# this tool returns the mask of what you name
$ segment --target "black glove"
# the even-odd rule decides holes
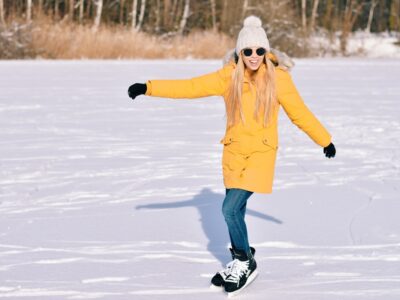
[[[335,157],[336,151],[335,146],[331,143],[326,147],[324,147],[323,151],[328,158]]]
[[[130,98],[134,99],[139,95],[145,94],[147,90],[147,88],[146,84],[136,83],[132,85],[131,85],[128,90],[128,94]]]

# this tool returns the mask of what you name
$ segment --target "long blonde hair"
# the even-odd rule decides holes
[[[256,102],[253,117],[259,122],[259,113],[263,110],[263,125],[265,128],[272,117],[272,114],[277,104],[275,84],[275,66],[265,54],[262,63],[266,65],[266,71],[264,77],[258,70],[255,72]],[[227,119],[228,127],[234,126],[240,119],[245,124],[245,119],[242,107],[242,90],[245,71],[245,65],[241,54],[240,53],[235,70],[232,75],[232,78],[229,89],[228,99],[226,103]]]

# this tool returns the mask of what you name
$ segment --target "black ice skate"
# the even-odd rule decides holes
[[[235,251],[235,259],[232,263],[230,267],[229,274],[226,276],[224,286],[227,293],[229,297],[235,296],[255,279],[258,274],[256,261],[252,255],[249,256],[245,253],[241,251]]]
[[[211,288],[223,288],[225,284],[225,281],[227,277],[230,273],[231,268],[233,263],[235,259],[235,253],[233,249],[231,248],[229,248],[232,257],[232,261],[227,264],[225,269],[222,270],[216,273],[211,280]],[[254,257],[255,254],[255,248],[251,247],[250,248],[251,252]]]

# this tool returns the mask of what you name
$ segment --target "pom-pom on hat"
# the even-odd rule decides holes
[[[268,53],[270,51],[270,47],[268,39],[265,31],[262,26],[262,22],[259,17],[253,16],[248,16],[244,21],[244,27],[240,30],[237,41],[236,46],[236,54],[239,54],[245,48],[257,47],[261,47],[265,48]]]

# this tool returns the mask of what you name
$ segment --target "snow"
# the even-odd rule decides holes
[[[399,44],[400,38],[387,33],[375,34],[370,34],[360,31],[353,34],[352,38],[349,39],[349,43],[348,48],[349,52],[356,55],[358,51],[362,55],[373,58],[386,58],[390,57],[395,58],[400,58],[400,46]]]
[[[0,299],[226,299],[222,292],[209,289],[210,277],[229,261],[228,236],[220,210],[224,193],[220,163],[222,146],[219,142],[224,133],[224,105],[219,97],[187,101],[141,97],[134,101],[127,98],[127,88],[131,83],[163,78],[187,78],[216,70],[221,65],[220,61],[1,61],[0,69]],[[257,249],[256,256],[260,275],[237,299],[299,300],[342,299],[400,299],[400,224],[399,213],[400,163],[400,87],[397,82],[400,75],[400,61],[392,59],[308,59],[296,61],[293,77],[306,103],[331,132],[338,152],[334,159],[324,158],[321,148],[295,127],[282,112],[280,119],[280,141],[274,191],[271,195],[254,194],[249,201],[247,219],[251,244]]]
[[[400,37],[397,32],[391,33],[386,32],[378,33],[370,33],[363,31],[356,31],[349,35],[346,51],[346,56],[357,57],[380,58],[400,58]],[[310,38],[311,46],[315,48],[316,53],[321,56],[334,56],[341,55],[340,44],[340,32],[337,32],[333,37],[329,38],[324,34],[319,33],[314,35]]]

